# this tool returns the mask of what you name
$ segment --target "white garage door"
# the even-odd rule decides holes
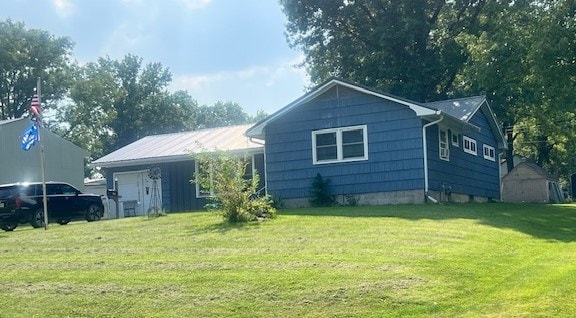
[[[142,215],[146,215],[150,207],[157,206],[155,207],[162,208],[161,197],[161,180],[159,179],[155,181],[150,178],[147,170],[143,170],[141,171],[135,171],[118,173],[114,173],[114,179],[118,181],[118,193],[121,197],[120,201],[123,202],[124,210],[127,214]],[[125,208],[131,205],[135,202],[134,211],[129,211]]]

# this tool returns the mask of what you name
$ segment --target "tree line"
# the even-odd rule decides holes
[[[160,63],[144,63],[142,58],[128,54],[118,61],[105,56],[84,65],[77,64],[72,57],[73,41],[67,37],[56,37],[43,30],[29,29],[22,22],[0,21],[0,120],[18,118],[29,114],[29,106],[38,77],[42,78],[42,98],[45,116],[44,123],[52,131],[90,152],[91,157],[95,159],[148,135],[179,132],[254,122],[266,115],[261,111],[255,116],[249,116],[237,102],[217,102],[212,105],[201,105],[186,91],[169,92],[168,88],[172,79],[171,72]]]

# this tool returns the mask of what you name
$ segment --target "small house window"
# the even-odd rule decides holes
[[[488,160],[495,161],[495,148],[493,147],[488,145],[485,145],[484,144],[483,149],[484,158]]]
[[[360,126],[346,127],[330,129],[326,129],[312,132],[313,156],[313,163],[318,164],[339,162],[363,160],[367,160],[367,125]]]
[[[459,147],[459,134],[454,132],[455,131],[451,131],[451,142],[453,146],[458,147]]]
[[[200,163],[199,161],[195,161],[195,172],[196,194],[196,198],[203,198],[212,197],[216,195],[214,188],[214,180],[212,179],[214,171],[213,171],[211,162],[206,162]],[[253,178],[254,174],[254,155],[244,158],[246,161],[245,172],[243,176],[244,179],[249,180]],[[198,182],[198,177],[199,173],[203,175],[208,174],[209,180],[209,184],[207,187],[202,185]]]
[[[476,140],[473,139],[466,136],[463,136],[463,147],[465,152],[473,155],[477,155],[477,147]]]
[[[439,132],[439,149],[440,159],[448,161],[449,159],[449,148],[448,133],[446,130],[440,129]]]
[[[196,197],[198,198],[202,198],[214,196],[212,180],[212,175],[213,174],[209,173],[210,179],[210,186],[208,187],[203,186],[199,184],[198,179],[198,177],[197,177],[200,173],[205,174],[208,169],[211,173],[211,171],[210,167],[204,164],[201,164],[197,161],[195,161],[195,169]]]

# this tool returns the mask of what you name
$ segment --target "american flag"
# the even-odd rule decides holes
[[[30,109],[30,110],[33,115],[35,120],[38,124],[40,127],[41,125],[41,104],[40,106],[38,94],[34,94],[34,95],[31,102]]]

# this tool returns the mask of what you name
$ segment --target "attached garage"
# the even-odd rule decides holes
[[[151,207],[158,207],[167,212],[181,212],[203,210],[207,198],[200,194],[195,184],[190,182],[194,177],[196,169],[194,154],[212,150],[224,151],[251,158],[251,167],[258,171],[263,189],[265,181],[265,173],[263,144],[254,142],[244,135],[246,131],[252,125],[240,125],[171,134],[148,136],[113,152],[93,162],[92,165],[104,168],[106,179],[107,189],[113,189],[117,180],[120,205],[119,217],[130,216],[146,215]],[[111,201],[110,205],[111,217],[116,217],[115,203]],[[153,169],[158,172],[155,180],[149,174]]]

